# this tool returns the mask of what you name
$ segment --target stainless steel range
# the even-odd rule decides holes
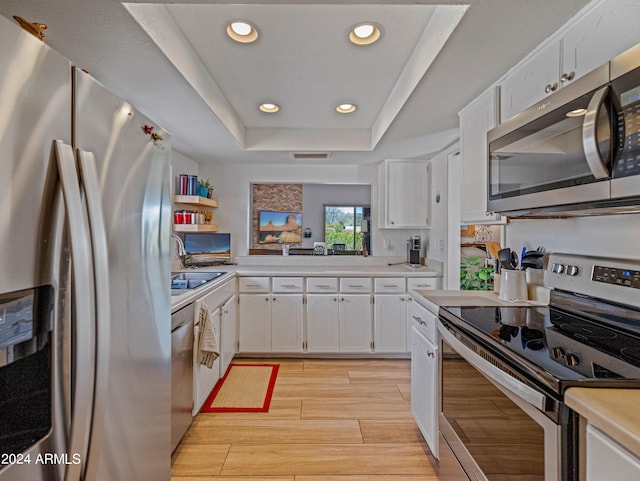
[[[564,393],[570,386],[640,388],[640,261],[553,254],[549,260],[545,283],[552,288],[550,306],[442,307],[439,314],[441,400],[440,429],[440,479],[473,480],[511,479],[557,481],[577,481],[579,475],[578,416],[564,404]]]

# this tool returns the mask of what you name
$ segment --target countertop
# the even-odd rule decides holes
[[[433,313],[437,315],[439,307],[456,306],[478,306],[482,307],[501,306],[527,306],[544,305],[548,304],[548,300],[542,299],[536,300],[513,302],[500,300],[497,293],[492,291],[463,291],[435,290],[415,290],[410,292],[414,299]]]
[[[640,458],[640,390],[636,389],[583,388],[569,388],[565,394],[565,401],[568,406],[586,419],[591,424],[599,429]]]
[[[196,289],[190,290],[183,294],[171,298],[171,311],[174,312],[212,291],[229,280],[237,276],[307,276],[322,277],[333,276],[374,277],[439,277],[443,274],[440,269],[427,266],[412,267],[406,264],[392,265],[351,265],[347,264],[307,265],[302,264],[286,265],[276,265],[272,264],[262,265],[240,264],[236,265],[224,265],[198,268],[194,269],[184,269],[184,272],[225,272],[226,274]]]

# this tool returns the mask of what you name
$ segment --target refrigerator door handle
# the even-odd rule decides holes
[[[108,246],[98,173],[94,153],[78,150],[77,154],[81,180],[85,198],[90,230],[93,259],[96,311],[95,325],[96,339],[96,353],[95,386],[89,448],[86,460],[84,479],[92,480],[96,478],[97,469],[104,436],[104,422],[108,385],[108,373],[110,342],[110,300]]]
[[[86,457],[93,400],[94,368],[93,349],[94,345],[93,318],[93,284],[91,264],[87,241],[88,235],[86,230],[80,190],[74,154],[71,146],[56,140],[53,145],[68,220],[69,236],[72,255],[74,309],[72,326],[73,334],[73,348],[72,385],[71,396],[72,410],[69,436],[68,451],[70,456],[79,455],[82,462]],[[70,463],[65,472],[65,481],[77,481],[82,478],[83,462],[77,464]]]

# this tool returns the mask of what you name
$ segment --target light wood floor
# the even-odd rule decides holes
[[[269,359],[281,364],[269,413],[203,413],[198,415],[175,452],[172,461],[172,481],[436,481],[437,477],[431,465],[432,457],[410,414],[410,360],[277,360]]]

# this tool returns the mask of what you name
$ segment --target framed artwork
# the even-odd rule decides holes
[[[302,214],[297,212],[283,212],[263,210],[259,212],[258,227],[258,242],[261,244],[289,244],[302,242]]]

